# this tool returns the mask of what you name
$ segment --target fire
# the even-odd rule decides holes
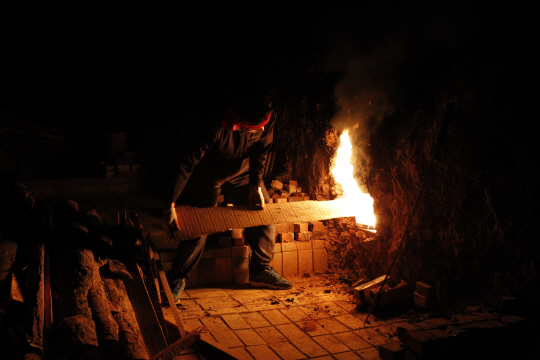
[[[348,132],[346,129],[340,137],[341,144],[337,151],[337,154],[331,172],[336,182],[341,185],[343,192],[342,197],[348,199],[351,205],[354,209],[357,224],[375,226],[375,216],[373,210],[373,198],[368,194],[361,191],[353,175],[354,168],[351,162],[352,150],[352,146]]]

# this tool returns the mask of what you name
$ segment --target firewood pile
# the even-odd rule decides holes
[[[1,256],[0,279],[0,359],[49,357],[53,358],[132,359],[146,359],[150,358],[128,295],[124,281],[133,277],[124,264],[134,259],[141,248],[141,228],[134,213],[121,216],[118,226],[106,227],[95,210],[81,211],[75,201],[68,201],[57,204],[50,211],[21,184],[2,190],[1,208],[0,249]]]

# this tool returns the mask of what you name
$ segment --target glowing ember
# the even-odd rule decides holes
[[[354,208],[357,223],[370,226],[375,226],[375,216],[373,212],[373,200],[370,195],[366,193],[362,193],[353,175],[354,168],[351,162],[352,150],[352,146],[347,129],[340,137],[341,145],[338,149],[334,164],[331,172],[336,182],[341,185],[343,192],[342,197],[350,200],[350,206]]]

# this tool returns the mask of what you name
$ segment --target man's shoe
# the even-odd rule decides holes
[[[281,289],[288,289],[292,288],[293,284],[289,280],[285,279],[280,275],[271,267],[270,267],[259,274],[250,274],[250,285],[254,287],[260,288]]]
[[[180,299],[186,284],[186,282],[185,278],[180,278],[176,279],[168,279],[169,284],[173,297],[175,304],[180,304]]]

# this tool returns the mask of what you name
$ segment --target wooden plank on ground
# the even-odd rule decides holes
[[[355,210],[354,205],[345,199],[340,199],[329,201],[303,201],[272,204],[266,204],[264,210],[257,210],[251,207],[243,206],[206,208],[182,207],[176,207],[181,231],[175,232],[175,240],[182,240],[190,239],[201,235],[226,231],[230,229],[282,223],[304,222],[354,216]]]
[[[133,279],[124,281],[141,332],[148,351],[150,355],[154,355],[158,353],[168,346],[167,340],[158,317],[152,303],[138,265],[134,262],[128,262],[126,265]]]
[[[162,267],[159,255],[155,250],[153,250],[155,265],[158,272],[160,282],[165,293],[172,313],[175,319],[176,325],[181,337],[186,336],[186,331],[182,322],[179,314],[167,279]]]

